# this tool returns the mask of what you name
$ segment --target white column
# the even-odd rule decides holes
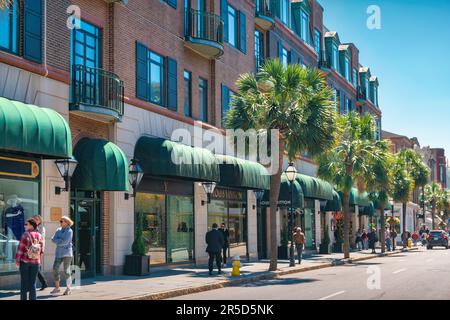
[[[316,247],[320,247],[318,246],[320,245],[322,240],[321,223],[320,214],[323,214],[321,213],[320,212],[320,202],[319,200],[315,200],[315,209],[314,213],[315,225],[315,231]]]
[[[257,259],[258,255],[257,238],[257,214],[256,197],[253,191],[249,190],[247,193],[247,211],[248,213],[247,218],[248,234],[247,238],[248,244],[248,253],[250,259]]]
[[[194,216],[195,226],[194,230],[195,234],[195,258],[196,264],[203,264],[207,262],[208,258],[206,251],[206,247],[205,236],[208,229],[208,212],[207,195],[201,183],[195,182],[194,185]],[[202,200],[205,203],[202,206]]]

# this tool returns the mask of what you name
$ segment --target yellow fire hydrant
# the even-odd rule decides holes
[[[240,276],[240,257],[237,255],[233,257],[232,262],[232,271],[231,275],[234,276]]]
[[[408,248],[410,248],[411,250],[412,246],[412,240],[410,237],[408,240]]]

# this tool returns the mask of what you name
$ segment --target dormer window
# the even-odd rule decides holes
[[[332,48],[332,62],[331,67],[336,70],[337,70],[339,63],[339,56],[338,45],[333,43]]]

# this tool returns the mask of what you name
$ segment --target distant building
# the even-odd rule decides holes
[[[417,138],[409,138],[406,136],[397,134],[383,130],[382,129],[381,138],[384,140],[390,140],[391,142],[391,149],[392,153],[396,153],[402,150],[407,149],[414,149],[414,146],[419,146],[420,148],[420,145]]]

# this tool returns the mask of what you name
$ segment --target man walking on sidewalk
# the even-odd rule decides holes
[[[218,229],[218,225],[215,223],[212,224],[212,230],[207,232],[206,235],[205,240],[207,244],[206,252],[209,254],[209,259],[208,263],[209,271],[209,275],[212,275],[213,267],[214,260],[216,260],[216,265],[218,269],[218,274],[221,274],[221,256],[222,250],[224,246],[224,238],[222,233]]]
[[[227,254],[229,246],[229,231],[226,227],[225,223],[222,223],[220,229],[219,227],[219,231],[223,234],[224,239],[223,254],[223,267],[226,267],[227,261]]]
[[[294,233],[294,242],[297,249],[299,264],[301,264],[303,247],[305,242],[305,237],[303,232],[302,234],[302,231],[300,227],[297,227],[295,232]]]

